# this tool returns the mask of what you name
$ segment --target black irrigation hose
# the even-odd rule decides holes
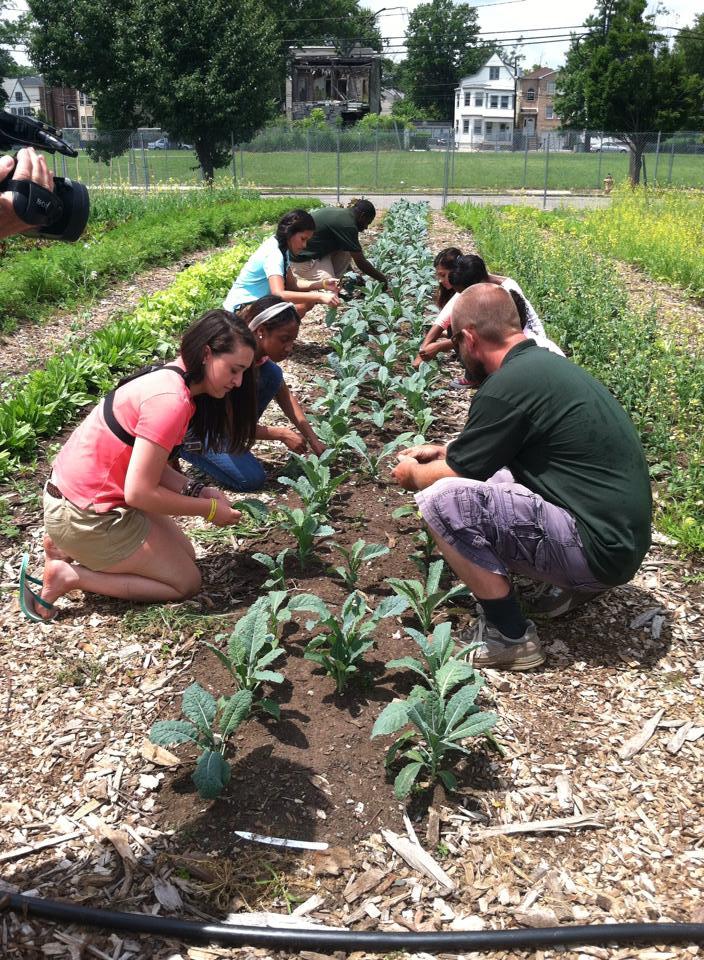
[[[153,915],[129,913],[90,908],[58,901],[20,895],[9,895],[0,899],[0,910],[12,909],[24,916],[29,915],[51,920],[195,943],[212,943],[229,946],[248,946],[293,951],[309,949],[318,952],[355,951],[382,952],[401,951],[409,953],[434,951],[446,953],[508,949],[533,949],[573,945],[599,945],[704,943],[704,923],[630,923],[562,926],[550,928],[428,933],[379,933],[364,931],[303,930],[254,927],[177,920]]]

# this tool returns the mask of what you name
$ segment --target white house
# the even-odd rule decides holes
[[[474,75],[463,78],[455,92],[455,108],[454,119],[455,141],[459,149],[478,149],[512,144],[515,104],[515,73],[495,53]]]
[[[41,102],[38,85],[24,82],[38,79],[32,76],[27,78],[4,78],[2,82],[6,97],[4,109],[14,114],[22,116],[30,116],[36,113],[41,107]]]

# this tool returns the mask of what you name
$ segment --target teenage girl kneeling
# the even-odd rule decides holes
[[[190,483],[166,463],[171,450],[182,442],[190,423],[193,434],[224,450],[246,450],[253,442],[256,423],[255,375],[252,367],[256,342],[245,322],[221,308],[205,314],[184,333],[178,358],[170,365],[123,382],[92,410],[69,438],[55,460],[44,492],[45,556],[43,582],[27,576],[28,556],[23,557],[20,579],[20,601],[29,620],[51,620],[56,613],[53,601],[74,589],[137,602],[180,601],[198,592],[202,581],[191,543],[172,518],[176,516],[200,516],[218,526],[229,526],[241,518],[220,490]]]

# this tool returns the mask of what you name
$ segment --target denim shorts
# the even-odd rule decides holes
[[[516,483],[509,470],[501,470],[484,482],[457,478],[443,478],[415,496],[422,515],[431,530],[471,562],[490,572],[502,575],[517,574],[564,588],[588,592],[600,592],[608,587],[595,579],[590,569],[574,517],[566,510],[547,501],[523,485]]]

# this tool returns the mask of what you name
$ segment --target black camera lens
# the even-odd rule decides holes
[[[74,242],[81,236],[87,224],[90,210],[90,203],[88,190],[84,185],[68,178],[54,177],[54,193],[61,202],[62,212],[52,223],[36,230],[39,234],[69,242]]]

